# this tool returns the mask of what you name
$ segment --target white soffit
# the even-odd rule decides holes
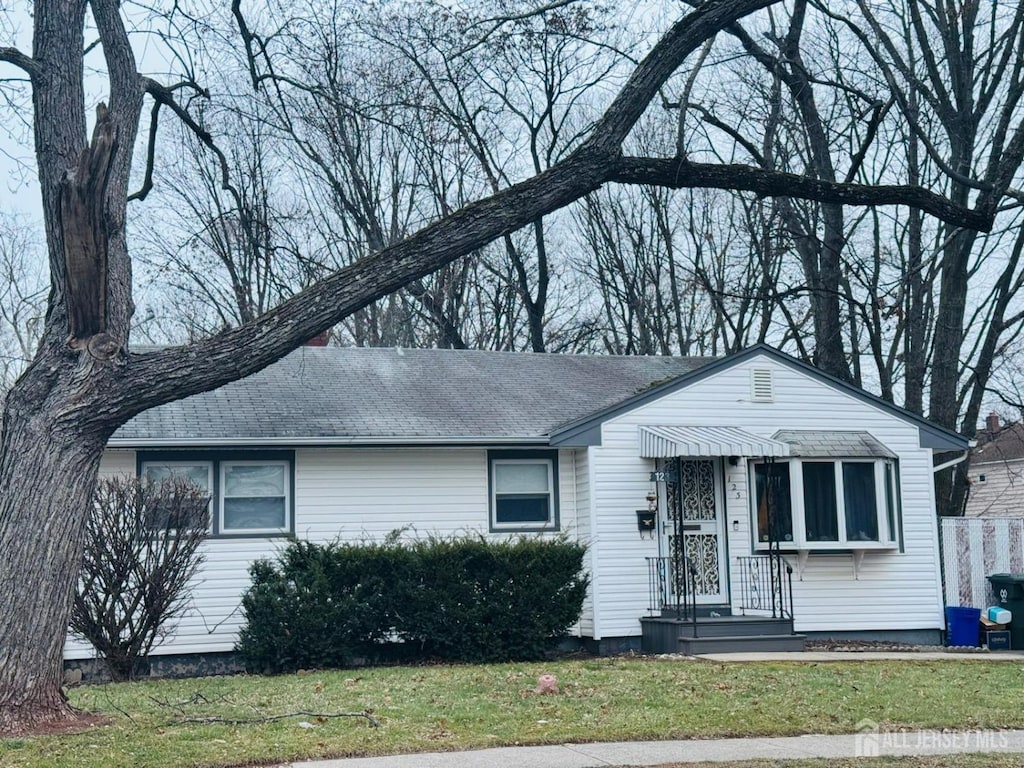
[[[734,427],[654,426],[639,426],[640,457],[645,458],[741,456],[746,457],[785,457],[790,455],[789,445],[780,441],[759,436]]]

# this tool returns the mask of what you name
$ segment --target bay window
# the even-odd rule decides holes
[[[776,541],[782,549],[844,550],[898,547],[898,495],[896,489],[896,461],[890,458],[845,458],[827,459],[814,457],[753,463],[754,484],[753,512],[757,534],[756,548],[763,549]]]

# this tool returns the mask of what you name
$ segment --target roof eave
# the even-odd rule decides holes
[[[245,447],[249,448],[272,447],[417,447],[444,446],[448,447],[465,446],[548,446],[548,438],[540,436],[304,436],[252,437],[232,437],[200,438],[111,438],[106,447],[120,449],[213,448]]]

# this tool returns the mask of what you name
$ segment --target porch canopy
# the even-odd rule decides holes
[[[639,426],[640,458],[705,457],[739,456],[744,457],[785,457],[790,455],[790,446],[785,442],[759,436],[735,427],[653,426]]]
[[[772,437],[776,440],[780,440],[790,446],[790,455],[797,457],[820,458],[887,458],[894,459],[898,456],[867,431],[784,430],[780,430]]]

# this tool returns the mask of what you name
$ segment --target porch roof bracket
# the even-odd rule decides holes
[[[640,454],[641,458],[710,457],[737,456],[742,457],[785,457],[790,455],[790,447],[787,443],[757,435],[735,427],[725,427],[652,425],[638,427]]]

